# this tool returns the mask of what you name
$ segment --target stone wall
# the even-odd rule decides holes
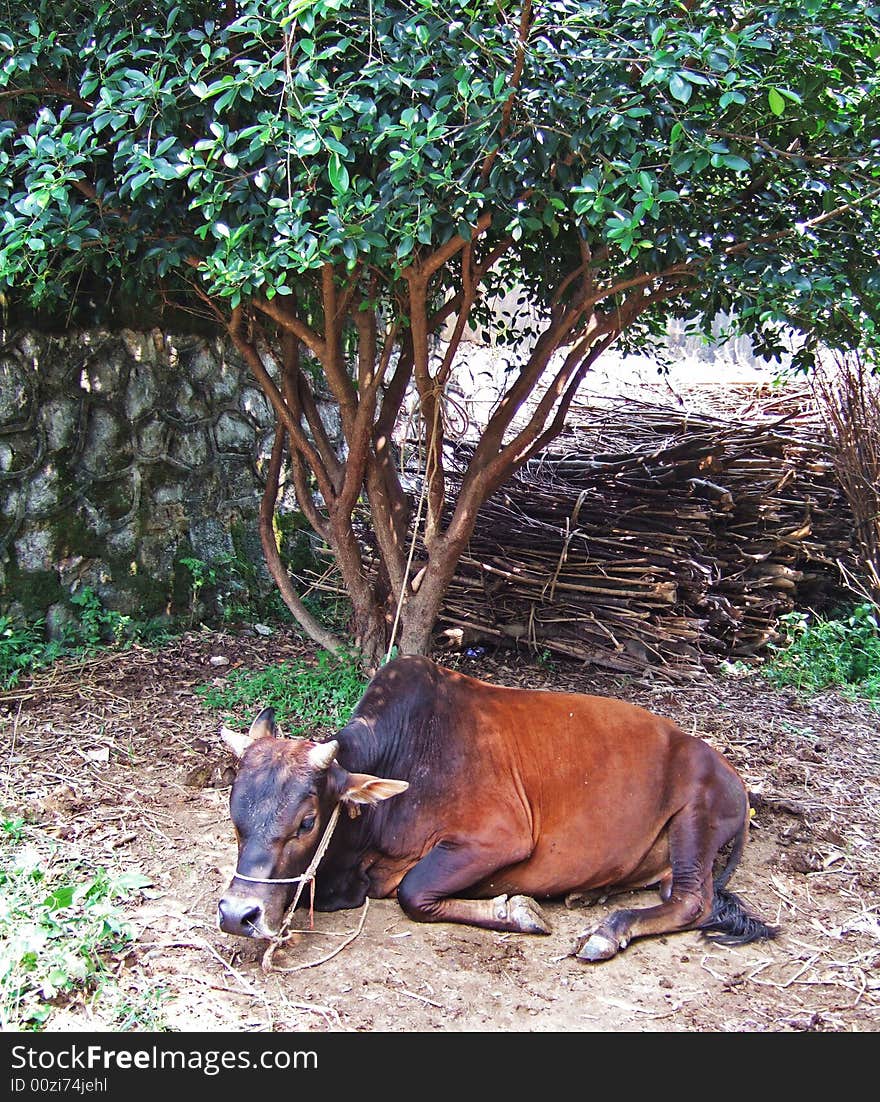
[[[256,522],[262,485],[261,470],[271,445],[272,411],[242,362],[218,340],[150,333],[90,331],[53,336],[31,333],[3,334],[0,363],[0,611],[46,617],[51,628],[64,620],[71,592],[89,585],[106,606],[140,619],[182,610],[189,602],[191,574],[179,561],[186,556],[208,563],[236,554],[261,562]]]

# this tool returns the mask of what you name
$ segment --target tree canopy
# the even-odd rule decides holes
[[[337,554],[355,601],[387,624],[390,605],[404,597],[418,623],[419,646],[482,500],[561,428],[575,389],[592,363],[614,340],[634,348],[662,332],[673,314],[708,332],[719,312],[769,356],[779,351],[785,330],[801,334],[797,361],[806,365],[818,344],[874,350],[880,298],[879,7],[845,0],[760,4],[638,0],[446,2],[439,0],[249,0],[208,3],[8,0],[0,24],[0,284],[9,303],[97,318],[110,302],[145,297],[208,317],[235,340],[279,414],[275,478],[287,446],[300,505]],[[445,497],[443,392],[465,327],[489,320],[489,295],[519,286],[540,319],[476,450],[451,514]],[[427,514],[422,561],[408,572],[404,543],[413,504],[403,494],[388,441],[408,385],[418,390],[426,446]],[[370,576],[351,528],[352,509],[364,495],[372,511],[380,568]],[[321,375],[339,405],[346,445],[334,449],[317,416],[314,382]],[[515,346],[528,324],[515,318],[507,336]],[[432,338],[443,329],[450,342],[434,357]],[[530,399],[525,425],[513,420]]]

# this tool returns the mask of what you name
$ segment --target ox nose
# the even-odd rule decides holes
[[[263,922],[263,907],[257,900],[232,896],[222,898],[218,905],[218,916],[220,929],[226,933],[239,936],[254,937],[262,930]]]

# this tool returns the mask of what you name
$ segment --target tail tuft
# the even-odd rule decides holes
[[[749,912],[736,894],[716,887],[712,912],[710,916],[700,927],[706,939],[721,945],[738,945],[760,940],[772,940],[778,935],[778,927],[770,926]]]

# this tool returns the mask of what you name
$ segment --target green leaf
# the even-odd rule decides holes
[[[692,85],[680,73],[674,73],[669,82],[669,90],[671,95],[677,100],[685,104],[690,101],[693,91]]]
[[[346,167],[342,162],[338,154],[333,154],[330,159],[328,167],[328,173],[331,185],[336,192],[340,193],[348,191],[350,184],[350,179],[348,171]]]
[[[112,877],[111,888],[114,894],[122,894],[127,895],[142,888],[150,886],[154,882],[152,878],[138,871],[126,871]]]
[[[629,0],[543,4],[505,127],[516,26],[512,5],[285,0],[276,4],[237,3],[232,23],[219,18],[223,4],[53,4],[39,0],[0,27],[0,88],[9,108],[0,119],[0,286],[13,309],[57,306],[98,324],[133,287],[187,295],[192,258],[199,258],[201,287],[221,307],[285,285],[295,289],[296,309],[312,320],[320,312],[322,264],[360,261],[376,275],[381,317],[398,317],[401,271],[420,247],[433,252],[460,232],[469,238],[482,212],[492,211],[492,223],[475,241],[477,254],[487,256],[509,236],[504,275],[496,269],[483,283],[514,279],[550,302],[577,254],[578,230],[593,249],[611,229],[622,280],[646,273],[642,266],[706,252],[710,242],[763,239],[761,255],[718,254],[680,298],[682,311],[696,314],[738,301],[745,331],[792,318],[817,342],[879,344],[880,289],[871,278],[880,250],[880,213],[870,199],[880,99],[880,13],[876,6],[809,0],[784,8],[727,9]],[[769,144],[784,147],[799,136],[810,157],[773,158],[751,143],[782,123],[787,131]],[[634,348],[647,339],[657,319],[651,307],[620,336]],[[448,294],[460,274],[461,252],[436,274],[431,293]],[[761,186],[738,206],[736,187],[760,171]],[[811,227],[767,241],[767,226]],[[793,274],[810,270],[810,286]],[[58,99],[61,83],[75,94]]]
[[[292,143],[295,152],[302,156],[312,156],[318,153],[322,148],[321,141],[319,135],[313,131],[299,131],[294,137]]]
[[[157,157],[153,160],[152,164],[153,172],[161,179],[166,181],[176,179],[178,175],[177,168],[165,159]]]
[[[719,104],[722,109],[726,109],[730,104],[734,103],[742,105],[747,102],[746,97],[740,92],[736,90],[730,90],[720,95]]]
[[[76,889],[75,885],[69,884],[60,886],[44,900],[44,906],[51,911],[67,908],[71,905],[75,897]]]
[[[155,152],[157,156],[162,156],[172,148],[178,140],[176,135],[170,135],[159,142]]]

